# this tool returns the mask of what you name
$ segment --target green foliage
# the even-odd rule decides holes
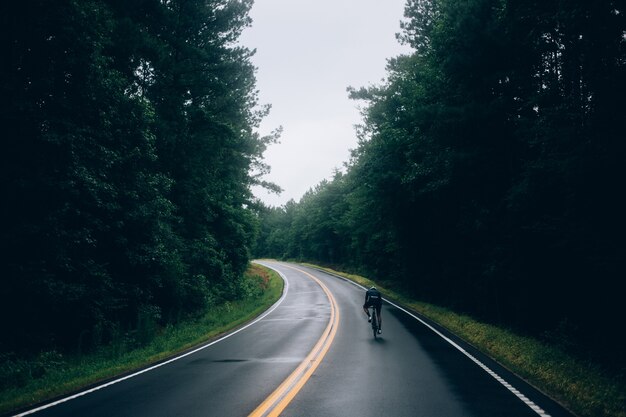
[[[55,351],[47,351],[41,353],[36,357],[31,360],[20,358],[13,354],[3,353],[0,357],[0,391],[4,391],[13,388],[24,386],[33,379],[39,378],[47,373],[62,369],[64,362],[63,356],[59,353]]]
[[[2,141],[0,191],[4,197],[0,228],[0,263],[2,270],[0,305],[3,333],[0,351],[88,351],[130,334],[131,343],[147,343],[159,326],[201,313],[210,305],[236,299],[249,292],[243,278],[256,228],[250,185],[263,182],[252,170],[263,168],[261,153],[276,136],[261,138],[253,131],[268,110],[258,106],[251,52],[235,43],[248,21],[249,1],[160,1],[65,0],[1,5],[3,62],[0,74]]]
[[[347,166],[347,172],[317,186],[298,202],[264,213],[256,255],[310,260],[336,265],[395,283],[427,301],[465,311],[491,322],[503,324],[568,348],[579,356],[599,361],[619,374],[626,365],[624,341],[614,342],[612,332],[621,326],[620,281],[626,274],[623,262],[626,206],[621,194],[624,172],[626,120],[622,114],[626,104],[626,45],[623,32],[626,10],[615,2],[470,0],[409,0],[401,40],[416,49],[412,54],[389,60],[387,81],[381,86],[349,90],[351,97],[364,102],[363,125],[358,129],[359,144]]]

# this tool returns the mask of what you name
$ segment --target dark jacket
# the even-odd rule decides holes
[[[382,305],[382,296],[380,292],[378,290],[374,289],[370,289],[366,291],[365,298],[365,303],[364,305],[368,307],[370,306],[374,306],[379,307]]]

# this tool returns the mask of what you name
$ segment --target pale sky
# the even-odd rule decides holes
[[[265,162],[271,166],[272,172],[264,178],[279,185],[284,191],[280,196],[269,194],[261,189],[253,189],[254,193],[268,205],[281,206],[291,199],[298,201],[306,191],[325,179],[331,179],[334,169],[342,169],[343,163],[349,160],[350,150],[356,148],[357,142],[354,125],[361,123],[357,102],[348,99],[346,88],[380,84],[386,73],[385,68],[387,59],[410,51],[408,47],[400,45],[394,36],[400,29],[405,0],[256,0],[250,14],[253,20],[252,27],[246,29],[240,40],[242,44],[257,51],[252,60],[257,69],[257,87],[261,104],[272,104],[271,112],[261,125],[260,133],[265,135],[282,125],[283,133],[279,143],[270,146],[265,153]]]

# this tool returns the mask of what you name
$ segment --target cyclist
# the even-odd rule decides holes
[[[371,322],[371,317],[369,313],[369,307],[374,307],[376,310],[376,315],[378,319],[378,334],[383,333],[381,328],[382,324],[381,310],[382,302],[382,296],[380,292],[373,285],[369,290],[366,291],[365,298],[365,302],[363,306],[363,310],[368,317],[368,322]]]

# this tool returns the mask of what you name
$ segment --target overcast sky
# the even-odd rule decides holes
[[[298,201],[306,191],[326,178],[331,178],[334,170],[342,167],[357,144],[354,125],[362,122],[356,102],[348,99],[346,88],[379,84],[386,74],[386,59],[408,52],[407,47],[399,44],[394,35],[400,31],[399,23],[403,16],[404,0],[256,0],[251,11],[252,26],[243,32],[241,44],[257,51],[252,61],[257,68],[257,86],[261,103],[273,105],[271,112],[261,125],[260,134],[268,134],[281,125],[284,129],[279,143],[270,146],[265,154],[265,160],[273,169],[266,179],[276,183],[285,191],[279,196],[255,188],[254,193],[268,205],[281,206],[291,199]]]

